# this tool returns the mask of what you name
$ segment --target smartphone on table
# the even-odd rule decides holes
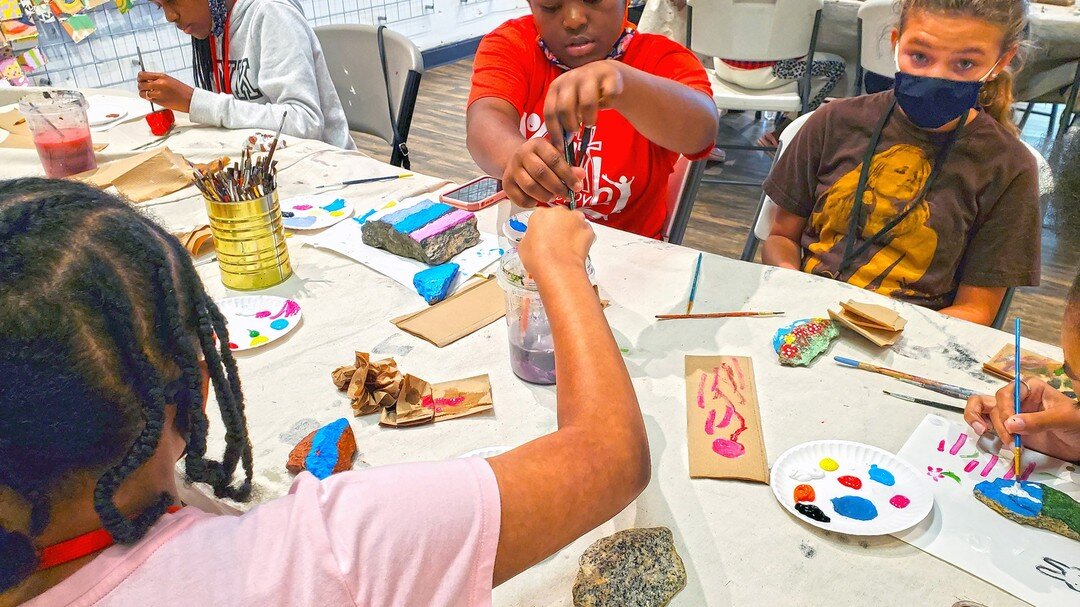
[[[488,176],[483,176],[472,180],[457,188],[443,193],[440,197],[440,201],[468,211],[478,211],[491,205],[507,197],[501,186],[501,180]]]

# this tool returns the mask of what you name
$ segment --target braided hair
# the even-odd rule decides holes
[[[220,39],[224,35],[227,13],[227,8],[224,0],[209,0],[209,5],[211,17],[211,29],[210,36],[204,39],[192,38],[192,65],[194,82],[197,87],[210,91],[214,91],[213,78],[214,68],[211,53],[212,38]]]
[[[164,512],[171,498],[163,493],[150,508],[131,519],[119,511],[113,498],[122,482],[154,454],[165,427],[165,405],[176,405],[176,428],[188,436],[185,467],[188,480],[211,484],[216,495],[246,502],[252,490],[252,451],[247,431],[241,387],[222,314],[205,291],[186,252],[175,238],[123,201],[84,184],[62,180],[22,179],[0,182],[0,362],[0,493],[17,493],[29,507],[29,525],[23,530],[0,529],[0,593],[19,584],[36,569],[38,558],[32,541],[49,523],[50,497],[78,474],[90,472],[96,480],[93,495],[95,509],[103,525],[118,543],[130,544],[139,540]],[[221,461],[206,459],[208,421],[203,406],[199,353],[205,359],[226,431],[226,447]],[[238,464],[243,466],[244,480],[235,487],[231,480]]]

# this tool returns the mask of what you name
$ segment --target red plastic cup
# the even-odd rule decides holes
[[[171,129],[175,122],[175,115],[171,109],[161,109],[146,115],[146,120],[153,135],[158,136],[163,136]]]
[[[50,178],[61,178],[93,169],[97,166],[86,114],[87,103],[85,97],[77,91],[63,91],[49,90],[24,96],[19,105],[20,112],[26,118],[46,176]]]

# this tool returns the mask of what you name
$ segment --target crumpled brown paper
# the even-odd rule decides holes
[[[410,426],[456,418],[492,409],[493,403],[489,378],[485,375],[445,382],[433,385],[422,379],[411,375],[402,375],[395,360],[390,358],[372,362],[368,353],[356,352],[353,364],[339,367],[332,372],[332,380],[338,390],[346,392],[351,399],[355,417],[380,412],[380,424],[387,426]]]

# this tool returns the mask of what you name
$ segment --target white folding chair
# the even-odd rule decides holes
[[[706,164],[705,160],[690,161],[684,156],[680,156],[668,180],[666,193],[667,213],[663,239],[673,244],[682,244],[702,174]]]
[[[864,88],[864,78],[867,71],[884,76],[890,76],[896,72],[895,58],[891,42],[890,32],[899,20],[896,3],[892,0],[864,0],[858,10],[857,27],[857,57],[855,95],[863,94]]]
[[[369,25],[344,24],[315,27],[314,31],[320,43],[334,85],[342,104],[350,130],[373,135],[386,141],[392,148],[390,164],[408,168],[408,151],[406,143],[424,66],[421,52],[411,40],[399,33]]]
[[[1034,74],[1023,83],[1023,87],[1015,91],[1015,101],[1026,103],[1026,107],[1018,124],[1022,130],[1028,119],[1033,114],[1049,117],[1048,134],[1058,121],[1058,137],[1064,134],[1073,123],[1076,113],[1080,111],[1077,107],[1077,98],[1080,91],[1080,60],[1063,64],[1049,70]],[[1034,107],[1036,103],[1051,103],[1051,112],[1036,111]],[[1057,113],[1063,105],[1062,113],[1059,122]]]

